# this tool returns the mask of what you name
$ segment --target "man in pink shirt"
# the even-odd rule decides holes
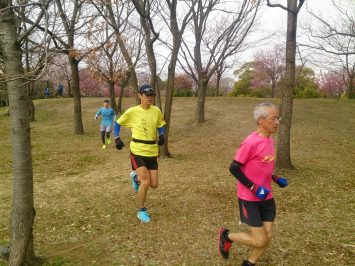
[[[246,233],[241,232],[235,233],[231,233],[227,228],[220,228],[218,234],[218,247],[219,253],[223,258],[228,259],[229,255],[229,250],[233,242],[238,244],[247,246],[253,248],[248,259],[243,261],[242,266],[253,266],[257,261],[265,252],[272,238],[272,227],[276,214],[276,208],[272,193],[271,181],[275,182],[281,187],[287,187],[287,179],[273,175],[275,163],[275,157],[274,142],[270,135],[277,132],[280,118],[277,108],[272,103],[260,103],[254,109],[254,117],[257,123],[257,130],[248,136],[242,143],[236,153],[233,161],[230,167],[230,172],[237,178],[237,193],[239,205],[241,222],[245,223],[250,227],[250,232]]]

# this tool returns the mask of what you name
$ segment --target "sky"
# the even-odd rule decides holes
[[[272,49],[276,44],[285,46],[287,21],[287,11],[277,7],[272,8],[267,6],[265,1],[259,11],[258,18],[258,22],[255,28],[248,38],[249,42],[254,44],[252,48],[244,51],[235,58],[228,60],[233,60],[234,66],[225,73],[225,77],[234,78],[233,72],[244,63],[253,60],[253,56],[258,50]],[[332,0],[306,0],[300,11],[298,18],[298,34],[297,38],[298,42],[303,43],[307,41],[305,34],[300,26],[315,22],[311,15],[306,10],[311,10],[319,15],[323,17],[334,16],[334,8],[332,4]],[[157,60],[158,70],[158,75],[164,80],[167,76],[167,68],[170,57],[170,50],[158,40],[154,45]],[[162,20],[158,18],[155,22],[155,30],[159,32],[160,38],[171,44],[171,34]],[[232,8],[233,11],[237,11],[237,5],[243,0],[223,0],[224,4],[224,9]],[[178,3],[178,16],[182,17],[186,11],[187,6],[189,5],[188,0],[180,0]],[[146,75],[149,71],[145,59],[137,65],[137,73]],[[187,42],[191,44],[191,52],[194,42],[193,34],[191,28],[187,27],[184,37]],[[286,6],[288,0],[269,0],[273,3],[277,3]],[[308,60],[306,65],[312,67],[317,73],[320,70]],[[177,74],[183,73],[183,71],[178,65],[176,69]],[[337,2],[348,1],[355,1],[355,0],[333,0]],[[218,19],[218,11],[213,16]],[[307,53],[302,56],[307,57]]]
[[[252,60],[253,56],[257,50],[271,48],[276,44],[285,45],[286,38],[287,16],[287,12],[280,8],[273,8],[263,5],[260,11],[260,20],[257,32],[252,38],[260,38],[260,34],[265,36],[272,35],[272,37],[254,48],[250,49],[244,53],[240,59],[244,62]],[[307,11],[307,9],[322,15],[330,15],[334,14],[332,3],[332,0],[306,0],[300,11],[298,18],[297,41],[301,43],[307,41],[305,34],[301,27],[307,23],[315,22]],[[271,3],[278,3],[287,6],[287,0],[271,0]],[[227,75],[233,78],[233,72],[231,71]]]
[[[259,50],[271,48],[276,44],[285,45],[286,37],[287,16],[287,12],[280,8],[273,8],[269,7],[264,4],[259,11],[259,21],[257,27],[251,35],[249,40],[260,40],[267,36],[272,36],[265,41],[256,41],[257,44],[252,48],[244,52],[238,57],[238,61],[235,67],[226,72],[225,76],[234,78],[233,71],[245,62],[253,60],[253,55]],[[334,14],[332,4],[332,0],[306,0],[300,11],[298,19],[298,26],[297,38],[298,42],[306,42],[306,37],[300,26],[312,22],[311,15],[306,11],[308,9],[324,16],[328,16]],[[278,3],[287,6],[287,0],[271,0],[271,3]],[[161,59],[159,63],[163,64],[165,60]],[[229,1],[228,5],[233,4],[234,1]],[[176,71],[182,72],[181,68]],[[334,0],[338,2],[342,0]],[[162,76],[164,76],[164,72],[163,70]],[[166,54],[164,51],[162,54]],[[317,66],[311,66],[315,68]],[[162,51],[159,47],[160,52]]]

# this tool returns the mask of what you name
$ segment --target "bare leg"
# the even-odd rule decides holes
[[[158,170],[148,170],[150,177],[150,187],[153,188],[157,188],[159,184],[158,179]]]
[[[248,260],[252,263],[256,263],[259,258],[264,254],[268,247],[271,241],[272,237],[272,229],[273,223],[271,222],[263,222],[263,228],[265,229],[266,237],[266,243],[264,247],[258,248],[253,248]]]
[[[255,248],[262,248],[266,245],[267,239],[265,229],[262,225],[262,227],[250,227],[250,232],[248,233],[229,233],[228,237],[234,242],[243,245]]]
[[[140,167],[135,170],[137,174],[140,185],[138,191],[138,207],[140,208],[144,208],[147,194],[148,187],[150,186],[150,176],[148,171],[146,167],[142,166],[144,167]]]

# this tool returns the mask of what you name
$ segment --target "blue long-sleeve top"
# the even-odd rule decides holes
[[[97,117],[101,115],[102,115],[102,117],[101,124],[107,126],[112,125],[113,121],[114,120],[116,115],[115,114],[114,110],[112,108],[108,108],[102,107],[97,111],[96,116]]]

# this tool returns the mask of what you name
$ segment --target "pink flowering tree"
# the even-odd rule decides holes
[[[325,93],[328,97],[338,98],[345,92],[347,88],[347,84],[342,75],[339,74],[334,72],[328,72],[324,74],[321,74],[319,81],[320,85],[320,90]]]
[[[86,69],[82,69],[79,74],[80,79],[79,86],[80,84],[80,89],[83,96],[101,96],[103,95],[102,90],[102,84],[96,79],[94,79],[90,71]]]
[[[268,50],[258,51],[254,56],[254,76],[252,82],[253,86],[261,88],[271,87],[271,97],[275,97],[275,92],[277,85],[281,79],[284,74],[285,70],[285,51],[281,46],[275,45],[272,49]]]

